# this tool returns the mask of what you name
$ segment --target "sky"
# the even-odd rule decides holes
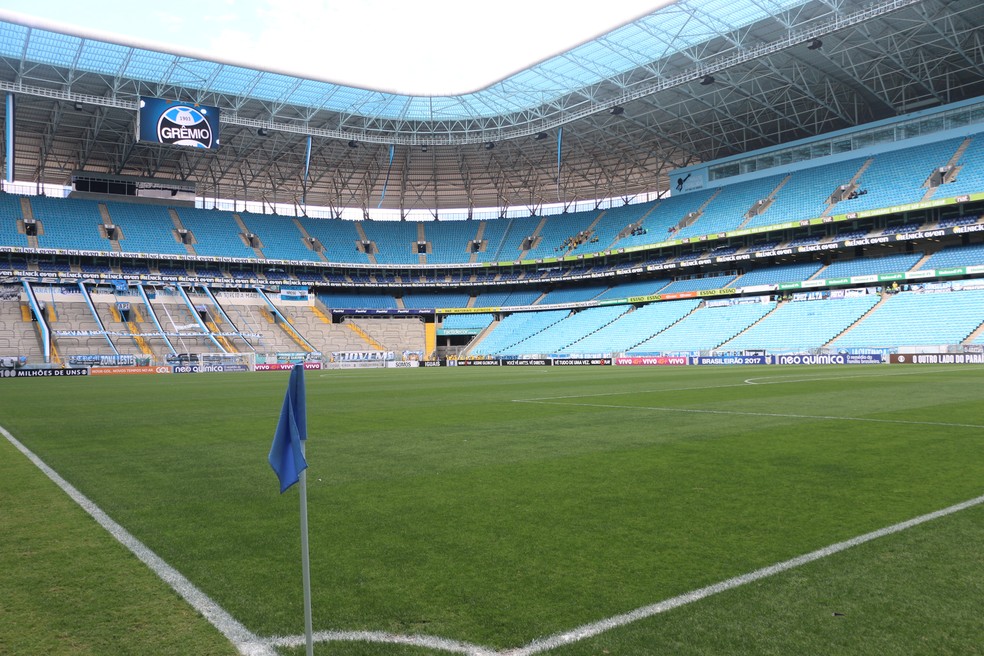
[[[207,0],[197,3],[138,0],[3,0],[2,9],[44,21],[50,27],[59,26],[115,41],[167,50],[346,85],[412,95],[454,95],[475,91],[632,20],[673,0],[495,0],[491,3],[468,0]]]

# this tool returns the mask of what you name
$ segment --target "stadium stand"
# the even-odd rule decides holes
[[[122,274],[135,276],[144,275],[148,275],[151,273],[148,265],[141,263],[134,263],[124,262],[120,264],[120,269]]]
[[[758,285],[770,285],[785,282],[801,281],[809,279],[821,269],[823,265],[818,262],[805,262],[794,264],[784,265],[759,269],[746,273],[737,278],[731,285],[735,287],[748,287]]]
[[[958,226],[964,226],[978,223],[980,217],[974,216],[963,216],[959,217],[954,217],[944,218],[939,221],[938,226],[940,228],[948,228]]]
[[[402,300],[405,307],[418,309],[425,308],[466,308],[471,297],[468,293],[456,292],[415,292],[411,294],[404,294]]]
[[[593,237],[587,233],[592,224],[600,218],[601,213],[597,211],[590,211],[543,217],[539,234],[539,240],[537,246],[529,250],[524,257],[530,259],[553,257],[577,252],[580,247],[582,252],[590,252],[592,248],[589,242]]]
[[[666,294],[695,291],[714,290],[729,287],[735,279],[735,275],[726,275],[722,276],[712,276],[701,278],[695,278],[679,280],[673,282],[660,290],[660,294]]]
[[[543,252],[545,244],[558,237],[561,243],[595,220],[620,214],[624,217],[608,226],[611,230],[625,219],[645,215],[646,224],[657,220],[670,206],[684,202],[669,198],[658,202],[607,210],[550,217],[529,217],[480,222],[461,221],[432,223],[352,221],[284,217],[183,208],[173,210],[195,238],[193,248],[197,255],[235,258],[321,261],[319,254],[305,246],[303,232],[322,243],[327,261],[370,264],[369,255],[358,249],[361,228],[381,250],[374,255],[377,264],[427,264],[442,265],[499,259],[489,252],[498,236],[500,244],[496,250],[510,252],[509,260],[522,254],[522,242],[539,229],[538,246],[524,256],[556,256],[561,252]],[[165,208],[117,202],[98,203],[91,201],[35,197],[30,200],[42,225],[39,246],[55,248],[79,247],[76,237],[90,250],[157,253],[161,255],[184,255],[189,252],[174,236],[175,225]],[[655,265],[669,261],[686,262],[694,259],[774,248],[779,242],[770,241],[746,247],[725,245],[673,255],[648,253],[645,265]],[[593,264],[569,265],[564,268],[536,272],[472,272],[476,280],[492,275],[499,280],[568,277],[606,269]],[[709,203],[702,218],[729,215],[731,210],[722,211],[738,197],[742,202],[775,181],[775,175],[766,182],[738,184],[747,188],[742,194],[725,189]],[[866,229],[840,228],[834,236],[837,240],[860,239],[875,235],[887,236],[927,229],[927,224],[912,222],[887,226],[873,233]],[[10,196],[4,205],[9,218],[0,234],[8,245],[22,245],[27,237],[17,232],[18,198]],[[620,245],[634,242],[640,245],[665,238],[669,235],[651,231],[615,240]],[[107,219],[119,228],[121,239],[109,240],[99,232]],[[792,239],[785,246],[804,246],[824,240],[819,234]],[[428,253],[412,252],[425,226],[435,238],[424,237]],[[481,231],[485,252],[468,253],[468,246]],[[943,227],[976,222],[975,216],[941,221]],[[256,249],[246,244],[244,235],[252,233],[259,239]],[[421,282],[437,280],[432,272],[418,276]],[[683,200],[695,201],[702,191],[684,195]],[[769,211],[783,210],[779,196]],[[514,240],[508,237],[508,232],[529,234]],[[788,191],[796,177],[792,175],[781,191]],[[638,264],[618,263],[610,266],[624,268]],[[682,229],[695,234],[696,227]],[[604,223],[600,219],[592,234]],[[313,281],[320,282],[321,276],[315,275]]]
[[[136,252],[187,255],[186,247],[177,240],[173,232],[174,228],[165,207],[132,203],[108,202],[104,204],[112,223],[118,226],[122,232],[122,237],[119,241],[120,249],[125,252]]]
[[[317,219],[306,217],[301,217],[297,219],[300,224],[311,237],[318,240],[324,248],[324,254],[328,261],[335,262],[349,262],[366,264],[370,262],[368,255],[363,251],[359,250],[357,246],[361,239],[355,222],[338,219]]]
[[[363,221],[361,225],[362,229],[369,241],[374,242],[377,250],[374,254],[377,262],[383,264],[419,264],[419,258],[414,246],[418,241],[418,222],[385,222]]]
[[[542,305],[574,303],[588,301],[594,299],[608,288],[608,285],[602,284],[586,284],[573,288],[555,289],[545,294],[538,304]]]
[[[96,202],[71,199],[56,199],[43,196],[30,197],[30,203],[34,218],[42,224],[43,235],[39,230],[38,243],[41,248],[68,249],[76,249],[108,252],[113,250],[109,240],[100,234],[100,226],[105,225]]]
[[[636,345],[645,341],[676,323],[693,311],[700,304],[699,300],[683,300],[679,301],[652,303],[620,315],[618,319],[564,348],[561,352],[567,354],[617,353],[627,352]]]
[[[984,321],[984,290],[966,290],[944,293],[903,292],[887,296],[865,319],[831,342],[830,346],[836,349],[959,344],[970,336]]]
[[[806,246],[816,244],[823,240],[823,235],[807,235],[809,236],[799,237],[790,241],[785,244],[789,247],[793,247]]]
[[[876,294],[821,300],[806,300],[780,303],[773,312],[735,337],[719,346],[720,351],[737,352],[756,349],[764,349],[774,352],[802,352],[820,348],[858,320],[880,300],[880,296]]]
[[[345,319],[341,325],[350,324],[357,327],[358,331],[367,338],[362,343],[362,349],[381,347],[385,350],[416,352],[421,352],[424,342],[424,323],[418,318],[411,317],[381,318],[351,317]]]
[[[550,310],[548,311],[515,313],[504,318],[487,336],[471,349],[470,354],[480,356],[489,356],[499,354],[533,336],[565,318],[571,313],[567,310]]]
[[[379,309],[394,309],[398,307],[392,295],[378,292],[351,292],[339,290],[335,291],[317,293],[317,297],[327,308],[356,308]]]
[[[887,236],[917,232],[924,228],[922,223],[906,223],[887,227],[881,231],[881,236]]]
[[[515,217],[486,222],[486,232],[490,234],[489,239],[490,248],[478,260],[483,262],[512,261],[517,260],[524,251],[523,244],[529,237],[533,237],[542,219],[538,215],[529,217]],[[501,226],[497,224],[504,221],[505,224]]]
[[[496,351],[496,355],[508,356],[529,355],[548,355],[562,352],[567,347],[588,335],[597,331],[617,318],[629,309],[625,306],[594,307],[573,313],[518,342]]]
[[[775,306],[774,302],[752,303],[715,307],[701,307],[679,322],[628,350],[631,354],[652,353],[675,353],[711,350],[732,338],[773,310]]]
[[[0,245],[4,245],[28,247],[30,243],[26,235],[18,229],[18,220],[23,219],[23,215],[20,198],[14,195],[0,194]]]
[[[88,262],[84,262],[80,264],[80,272],[84,274],[112,274],[112,268],[107,264]],[[162,271],[162,275],[185,275],[183,274],[169,274]]]
[[[774,241],[762,242],[751,245],[745,248],[745,253],[753,253],[761,251],[771,250],[777,248],[781,243],[781,241]]]
[[[236,222],[232,213],[219,211],[188,208],[175,209],[183,226],[194,235],[196,242],[194,247],[198,255],[223,257],[256,258],[257,256],[253,249],[246,245],[242,236],[243,231]]]
[[[474,313],[472,314],[463,314],[449,315],[445,317],[442,322],[442,329],[447,330],[472,331],[477,334],[490,325],[494,319],[494,315],[490,313]]]
[[[646,217],[644,224],[646,231],[635,235],[631,234],[618,240],[615,245],[622,248],[638,246],[678,237],[680,232],[677,226],[686,221],[689,214],[698,212],[703,205],[714,196],[714,190],[701,190],[667,198],[653,203],[653,207]]]
[[[265,257],[271,259],[320,261],[315,252],[305,246],[303,242],[303,236],[294,223],[295,218],[247,213],[239,213],[240,218],[249,231],[257,235],[262,243],[262,250]]]
[[[326,280],[325,276],[319,272],[315,271],[305,271],[297,271],[295,274],[299,282],[315,284],[324,284]]]
[[[188,271],[186,267],[182,266],[168,265],[159,265],[158,268],[159,273],[163,276],[176,276],[183,277],[188,275]]]
[[[848,240],[855,240],[864,238],[868,236],[869,231],[865,229],[858,230],[856,229],[839,229],[834,238],[839,241]]]
[[[40,293],[39,297],[47,301],[49,309],[49,325],[56,335],[53,340],[55,347],[63,359],[76,355],[115,355],[118,351],[104,336],[79,334],[85,332],[95,332],[100,329],[96,319],[86,304],[81,302],[81,294],[63,294],[60,288],[56,297],[52,289],[50,294]],[[72,333],[77,334],[57,335],[57,332]],[[79,291],[68,289],[64,291]]]
[[[778,192],[773,206],[770,210],[752,217],[745,226],[751,228],[786,221],[793,221],[814,218],[823,215],[828,206],[828,200],[832,192],[840,185],[848,182],[864,163],[865,159],[854,159],[846,161],[820,166],[794,172]],[[781,212],[781,220],[776,219]]]
[[[861,258],[833,263],[821,271],[819,275],[827,279],[847,277],[903,272],[911,270],[922,257],[923,253],[913,253],[911,254],[900,254],[874,258]]]
[[[555,306],[661,294],[681,294],[793,283],[984,265],[984,246],[975,230],[956,232],[951,228],[981,223],[974,207],[954,206],[967,216],[941,218],[932,212],[888,214],[877,220],[847,220],[796,230],[766,230],[715,239],[716,233],[865,210],[984,189],[984,137],[950,138],[783,173],[762,175],[644,203],[554,215],[510,217],[479,221],[354,221],[281,216],[120,202],[0,194],[0,246],[103,251],[119,255],[153,253],[162,258],[66,258],[53,253],[2,256],[5,264],[52,279],[77,275],[150,279],[200,276],[247,290],[259,284],[310,284],[326,308],[411,309]],[[881,284],[810,300],[774,293],[782,302],[701,305],[688,301],[516,313],[505,317],[472,349],[476,355],[647,353],[765,350],[775,352],[954,345],[972,337],[982,321],[979,290],[920,294],[909,278],[881,297]],[[341,332],[311,310],[288,306],[282,312],[301,335],[309,335],[322,350],[387,346],[420,351],[421,320],[387,325],[384,319],[345,319],[369,337],[347,327]],[[113,313],[114,300],[100,299],[97,313],[117,332],[155,330],[152,312],[183,352],[215,351],[218,344],[185,328],[196,321],[188,306],[161,287],[148,308],[134,308],[135,317],[126,322]],[[241,348],[294,351],[302,344],[264,305],[228,302],[235,329],[262,335],[255,343],[240,343]],[[709,234],[713,236],[626,258],[603,258],[497,267],[457,267],[452,265],[545,259]],[[76,299],[50,298],[53,329],[94,331],[96,318]],[[112,347],[103,337],[56,338],[57,350],[106,354]],[[792,254],[798,262],[768,265],[788,252],[748,261],[748,253],[815,245],[834,246],[822,255]],[[482,332],[495,321],[492,314],[445,316],[443,329]],[[37,352],[37,336],[18,308],[19,332],[0,346]],[[948,161],[957,161],[955,181],[931,188],[929,176]],[[932,229],[951,230],[947,241],[895,241]],[[174,263],[175,257],[243,258],[249,262]],[[148,354],[136,339],[113,339],[120,352]],[[854,179],[857,185],[849,196],[831,205],[831,193]],[[37,238],[23,233],[25,206],[38,222]],[[894,239],[844,248],[830,242],[877,237]],[[316,268],[323,263],[373,264],[374,268]],[[180,224],[194,235],[188,247],[174,236]],[[739,254],[735,264],[693,261]],[[162,339],[148,346],[158,359],[167,353]],[[264,263],[267,259],[307,262],[303,267]],[[325,256],[307,246],[305,235],[321,243]],[[643,268],[670,263],[672,274]],[[427,288],[430,284],[461,285],[450,289]],[[4,326],[12,325],[10,308],[5,308]],[[372,243],[368,255],[359,244]]]
[[[40,260],[37,264],[39,272],[51,272],[55,273],[62,272],[71,272],[71,266],[69,262],[55,261],[50,261]]]
[[[226,278],[222,270],[216,267],[202,264],[197,264],[195,267],[196,273],[199,277],[210,278]]]
[[[533,305],[542,294],[540,291],[520,290],[508,291],[484,292],[476,297],[473,307],[516,307]]]
[[[156,326],[144,320],[148,318],[145,311],[137,304],[133,303],[126,322],[116,306],[116,297],[106,293],[98,293],[93,289],[92,298],[96,313],[106,330],[118,335],[111,337],[114,346],[121,355],[148,356],[164,360],[168,351],[162,338],[140,337],[131,336],[133,332],[145,334],[157,330]],[[128,333],[132,333],[130,337],[120,337]],[[80,296],[78,302],[84,300]]]
[[[782,180],[782,176],[769,176],[759,179],[730,185],[720,188],[720,192],[709,203],[701,216],[692,224],[677,231],[675,237],[680,238],[717,233],[736,229],[746,221],[746,215],[757,202],[767,198],[776,188]],[[780,221],[774,220],[770,223],[777,223]]]
[[[836,212],[860,212],[872,209],[920,201],[926,191],[925,185],[934,169],[944,165],[956,151],[963,139],[947,139],[938,142],[878,154],[859,180],[859,196],[839,202]]]
[[[0,299],[0,324],[2,328],[0,332],[0,355],[27,357],[30,363],[37,364],[43,362],[43,354],[37,328],[32,318],[26,313],[20,300],[5,296]]]
[[[474,255],[477,262],[493,262],[498,261],[508,235],[511,224],[511,220],[503,218],[493,220],[482,221],[480,225],[483,240],[485,243],[485,250]],[[511,253],[509,259],[515,259],[516,253]]]
[[[657,279],[653,280],[647,280],[624,283],[614,285],[596,297],[596,300],[619,299],[656,294],[671,281],[665,279]]]
[[[471,246],[478,239],[480,223],[472,221],[438,221],[426,223],[424,232],[431,249],[426,255],[427,264],[450,264],[469,261],[472,255]]]
[[[939,269],[953,267],[980,265],[984,264],[984,243],[975,245],[946,247],[935,253],[928,258],[920,265],[919,269]]]
[[[938,198],[954,197],[959,195],[972,193],[984,189],[984,135],[978,134],[973,137],[970,143],[957,162],[956,179],[949,183],[941,185],[935,189],[933,197]]]
[[[650,203],[639,203],[627,205],[614,206],[602,211],[593,228],[589,242],[580,248],[580,252],[596,252],[610,248],[618,239],[620,234],[630,235],[635,225],[635,231],[642,235],[647,234],[646,229],[641,224],[654,205]]]
[[[297,352],[307,350],[304,343],[295,337],[297,333],[285,326],[269,308],[259,305],[248,305],[232,303],[226,303],[225,308],[227,314],[237,326],[248,328],[248,332],[260,334],[259,340],[254,343],[254,347],[257,351],[270,353]]]

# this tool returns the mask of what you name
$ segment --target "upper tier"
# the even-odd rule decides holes
[[[861,213],[888,213],[901,205],[940,200],[984,192],[984,138],[984,134],[963,138],[956,138],[682,194],[649,203],[585,212],[481,221],[425,222],[356,221],[279,216],[98,201],[3,195],[0,199],[0,246],[33,247],[20,219],[33,217],[37,222],[36,248],[209,257],[390,266],[472,264],[570,258],[609,251],[674,245],[732,233],[768,232],[770,228],[795,226],[802,221],[849,221]],[[940,185],[933,174],[952,164],[956,172]],[[113,235],[107,233],[105,225],[116,226]]]

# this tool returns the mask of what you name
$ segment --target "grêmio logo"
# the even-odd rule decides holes
[[[181,105],[177,105],[169,108],[160,115],[157,125],[157,137],[161,143],[202,148],[211,148],[213,144],[213,135],[204,113],[207,110]]]

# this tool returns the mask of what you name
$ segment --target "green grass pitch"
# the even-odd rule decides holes
[[[984,494],[984,368],[864,366],[860,367],[790,367],[459,369],[307,371],[309,506],[314,629],[438,636],[503,651],[684,593]],[[282,495],[266,460],[288,376],[265,373],[70,379],[20,379],[0,381],[0,425],[259,637],[303,633],[297,487]],[[984,506],[976,506],[807,565],[551,651],[551,655],[625,654],[984,654]],[[0,654],[231,654],[233,646],[76,506],[5,439],[0,444]],[[316,654],[418,656],[437,652],[400,645],[332,642],[316,644]]]

